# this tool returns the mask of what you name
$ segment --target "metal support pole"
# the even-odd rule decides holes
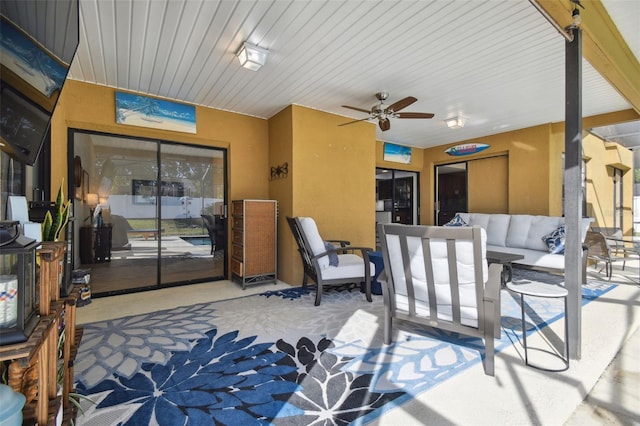
[[[582,59],[581,39],[582,35],[580,28],[569,29],[573,36],[571,41],[566,41],[565,48],[565,159],[564,182],[564,206],[566,231],[565,252],[565,285],[568,291],[568,299],[566,316],[569,326],[568,334],[569,348],[572,359],[581,359],[581,322],[582,250],[581,246],[582,188],[581,176],[582,156]]]

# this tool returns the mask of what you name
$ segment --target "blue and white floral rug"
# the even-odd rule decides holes
[[[343,289],[325,292],[320,307],[314,307],[314,293],[297,287],[282,291],[268,291],[263,294],[145,314],[86,325],[74,368],[77,391],[94,402],[83,401],[84,415],[79,414],[76,424],[89,426],[138,425],[332,425],[363,424],[479,362],[484,354],[482,340],[436,330],[413,327],[405,323],[396,328],[395,341],[389,347],[383,344],[382,296],[374,296],[374,303],[367,303],[360,291]],[[497,351],[514,343],[521,333],[519,299],[502,290],[502,339],[496,342]],[[548,324],[563,316],[561,300],[532,298],[527,307]],[[587,303],[613,288],[612,284],[595,282],[583,287],[583,302]]]

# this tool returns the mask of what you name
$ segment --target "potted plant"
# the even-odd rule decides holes
[[[59,241],[64,238],[62,232],[66,225],[67,225],[70,211],[71,199],[64,200],[64,193],[63,189],[64,179],[59,189],[52,215],[51,211],[47,211],[42,226],[42,241]]]

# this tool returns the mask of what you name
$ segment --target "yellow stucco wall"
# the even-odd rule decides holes
[[[269,180],[268,167],[268,124],[266,120],[218,110],[196,106],[196,134],[183,133],[117,124],[115,120],[115,89],[70,80],[66,83],[52,122],[52,165],[65,167],[53,167],[52,176],[52,188],[56,188],[63,176],[66,176],[67,148],[67,128],[74,128],[130,136],[135,136],[224,148],[229,149],[229,191],[231,199],[252,198],[268,198],[268,184]]]
[[[296,165],[293,159],[293,138],[291,105],[268,120],[270,141],[269,156],[270,167],[282,166],[286,163],[288,172],[286,176],[271,180],[269,186],[269,198],[278,200],[278,279],[291,284],[301,284],[302,271],[297,266],[300,262],[296,246],[286,221],[286,216],[292,216],[293,190],[293,178]]]
[[[57,195],[56,189],[67,175],[67,129],[72,128],[130,136],[134,136],[215,147],[228,149],[228,176],[230,200],[248,198],[264,199],[269,197],[269,143],[268,124],[266,120],[218,110],[196,106],[196,118],[197,134],[191,134],[116,124],[115,117],[115,91],[111,88],[69,80],[65,84],[61,97],[52,121],[52,197]]]
[[[420,172],[421,206],[420,224],[433,224],[433,175],[435,165],[508,154],[509,170],[509,213],[561,215],[562,153],[564,149],[563,126],[549,124],[428,149],[413,148],[411,165],[383,161],[383,142],[375,140],[375,123],[363,122],[341,127],[344,117],[294,105],[287,107],[269,120],[196,106],[197,134],[191,134],[120,125],[115,122],[115,89],[70,80],[66,82],[52,122],[52,188],[57,188],[67,174],[67,132],[70,128],[187,143],[228,149],[229,168],[228,175],[230,200],[246,198],[270,198],[279,201],[279,279],[297,285],[302,276],[299,257],[285,220],[286,216],[313,216],[317,221],[321,234],[328,239],[338,238],[351,240],[353,244],[375,247],[375,168],[379,167]],[[490,148],[478,154],[462,157],[452,157],[443,152],[450,146],[472,142],[489,144]],[[625,226],[631,226],[632,172],[624,174],[625,202],[630,220],[625,219]],[[585,154],[593,159],[604,158],[598,151],[603,143],[585,138]],[[286,162],[288,167],[288,175],[279,179],[270,179],[271,167],[282,166]],[[618,161],[632,167],[631,151],[615,150]],[[605,208],[601,206],[603,226],[608,226]],[[605,180],[600,196],[604,198],[608,180],[594,177]]]
[[[614,189],[613,180],[614,168],[622,170],[623,208],[623,234],[632,235],[633,221],[633,214],[632,210],[633,202],[633,152],[617,144],[604,142],[596,136],[588,134],[583,139],[583,157],[586,161],[587,199],[587,215],[594,218],[593,226],[614,227]]]
[[[457,143],[430,148],[424,150],[424,175],[421,195],[422,199],[421,223],[428,224],[434,224],[432,204],[435,196],[433,179],[434,169],[436,165],[466,161],[500,155],[508,155],[509,185],[508,191],[509,207],[509,214],[529,214],[552,215],[559,213],[552,209],[552,204],[550,188],[553,179],[557,179],[561,172],[551,174],[551,169],[559,168],[561,160],[556,158],[561,154],[549,143],[550,137],[550,125],[544,125],[471,140],[461,141]],[[450,156],[444,152],[449,147],[469,143],[478,143],[491,145],[480,153],[458,157]],[[474,186],[478,183],[470,182],[469,187]]]
[[[279,153],[284,160],[290,145],[291,153],[289,168],[290,192],[276,181],[272,181],[271,186],[274,192],[278,192],[282,198],[282,204],[279,234],[280,239],[279,274],[281,280],[294,284],[300,284],[302,277],[302,268],[297,249],[284,220],[285,215],[314,217],[322,237],[326,239],[345,239],[358,246],[375,247],[375,127],[363,122],[348,126],[337,126],[345,121],[343,117],[295,105],[287,108],[269,120],[273,130],[272,135],[282,136],[282,140],[273,140],[272,157]],[[289,143],[287,125],[291,123],[291,138]]]

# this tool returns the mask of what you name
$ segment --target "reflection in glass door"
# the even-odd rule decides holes
[[[91,268],[92,293],[97,296],[157,288],[164,286],[217,280],[225,278],[226,238],[225,177],[226,151],[157,141],[75,131],[70,143],[72,158],[79,157],[87,180],[76,191],[74,207],[75,226],[84,228],[84,241],[77,240],[82,255],[75,258],[75,268]],[[110,255],[97,258],[91,254],[95,243],[87,242],[85,236],[108,232],[111,239],[100,239],[101,251]],[[95,221],[88,217],[91,209],[102,211],[103,230],[97,231]],[[87,193],[95,193],[99,198],[99,206],[88,205]],[[207,225],[209,217],[214,222],[213,228]]]
[[[468,202],[467,195],[467,163],[464,162],[436,166],[435,171],[435,224],[440,226],[450,221],[459,212],[467,212],[467,206]]]
[[[191,147],[187,150],[182,145],[162,144],[160,151],[160,173],[161,179],[157,182],[160,195],[160,222],[164,228],[160,253],[160,269],[161,285],[179,282],[195,282],[203,277],[222,276],[226,243],[226,222],[224,202],[224,168],[223,158],[218,151]]]
[[[378,168],[376,171],[376,222],[385,223],[417,224],[419,213],[419,202],[417,194],[419,194],[418,183],[418,173],[405,171]]]

